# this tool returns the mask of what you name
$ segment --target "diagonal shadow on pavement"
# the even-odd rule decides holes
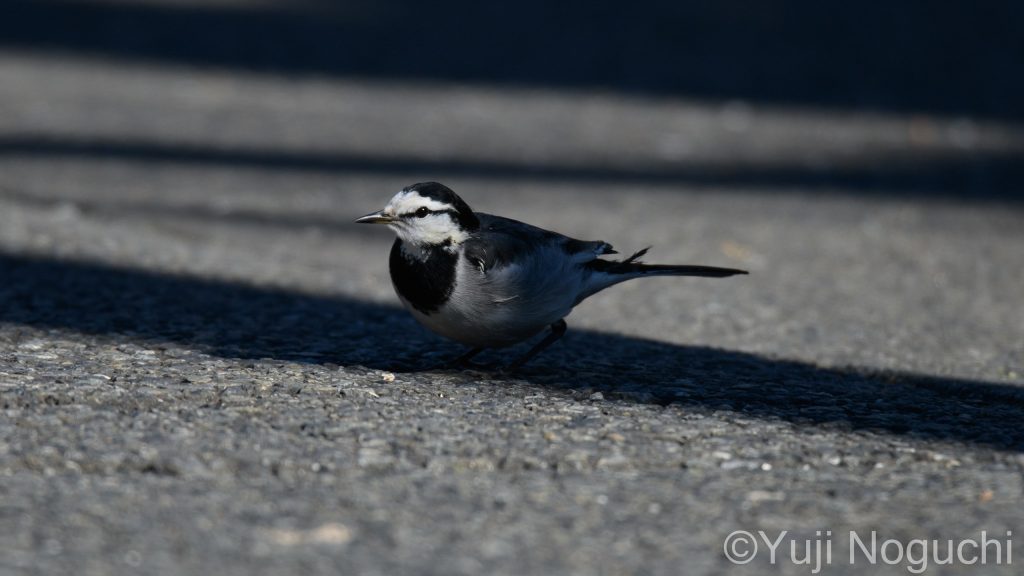
[[[345,0],[268,1],[9,0],[0,4],[0,49],[73,53],[116,59],[280,73],[559,87],[662,94],[681,94],[704,99],[741,99],[818,107],[880,109],[1021,119],[1024,84],[1019,70],[1024,10],[1014,0],[991,0],[981,9],[967,9],[955,2],[863,0],[853,3],[824,3],[813,0],[688,2],[661,0],[595,3],[577,0],[556,3],[534,0],[495,4],[464,0],[425,3],[408,0],[373,2]]]
[[[106,265],[0,254],[0,323],[58,329],[154,344],[173,342],[219,357],[289,361],[415,372],[458,350],[415,327],[414,320],[398,308],[354,300],[216,280],[161,274]],[[551,388],[599,390],[610,400],[728,410],[758,418],[779,419],[801,425],[973,444],[1024,453],[1024,390],[1011,385],[897,372],[875,373],[866,370],[821,368],[804,362],[772,359],[735,351],[671,344],[593,331],[571,331],[564,341],[512,378]]]
[[[464,177],[561,182],[587,182],[637,184],[706,185],[762,189],[772,191],[808,188],[823,192],[839,192],[866,196],[944,198],[968,201],[997,201],[1016,203],[1024,201],[1024,165],[1016,151],[963,154],[925,154],[856,166],[837,166],[817,169],[803,165],[697,164],[666,164],[650,166],[534,165],[495,160],[450,160],[324,151],[292,151],[269,148],[235,149],[196,144],[170,144],[138,139],[89,139],[24,135],[0,137],[0,158],[73,159],[311,172],[404,175],[421,179],[426,173],[441,181],[451,177]]]

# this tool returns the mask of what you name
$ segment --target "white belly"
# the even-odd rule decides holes
[[[449,298],[437,311],[427,314],[418,311],[399,295],[404,305],[421,324],[437,334],[472,347],[502,347],[515,344],[536,334],[570,313],[581,290],[579,276],[566,270],[556,269],[525,268],[515,265],[485,274],[475,267],[460,263],[456,275],[456,286]]]

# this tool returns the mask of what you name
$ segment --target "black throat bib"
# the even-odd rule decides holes
[[[458,254],[450,251],[441,245],[422,249],[423,259],[404,254],[402,247],[404,242],[397,238],[390,251],[389,266],[392,280],[397,292],[417,310],[425,314],[435,312],[450,298],[454,285]]]

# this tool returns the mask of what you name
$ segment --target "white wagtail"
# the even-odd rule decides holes
[[[389,265],[393,285],[403,304],[421,324],[438,334],[472,347],[455,362],[464,363],[485,348],[497,348],[516,344],[550,327],[550,334],[508,367],[514,370],[561,337],[568,328],[564,319],[582,300],[612,285],[635,278],[660,275],[722,277],[748,273],[742,270],[705,266],[642,264],[639,259],[648,249],[641,250],[621,261],[600,259],[602,255],[617,253],[604,241],[581,241],[511,219],[472,211],[451,189],[435,181],[411,185],[395,195],[383,209],[356,219],[356,223],[388,224],[398,235],[390,253]]]

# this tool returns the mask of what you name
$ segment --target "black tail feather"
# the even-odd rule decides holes
[[[609,274],[642,274],[647,273],[669,275],[706,277],[726,277],[741,274],[749,274],[744,270],[709,266],[693,265],[678,265],[644,264],[638,260],[646,254],[650,246],[636,252],[624,260],[614,261],[596,259],[587,263],[587,267],[592,270]]]

